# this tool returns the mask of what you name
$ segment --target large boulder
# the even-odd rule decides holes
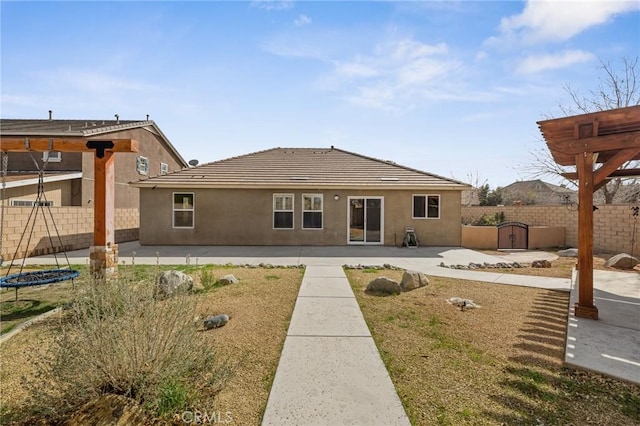
[[[607,260],[604,266],[606,266],[618,269],[630,270],[640,263],[639,259],[630,255],[626,253],[622,253],[614,256]]]
[[[386,277],[377,277],[368,284],[365,291],[368,293],[396,294],[400,294],[402,290],[399,283],[396,281]]]
[[[183,272],[174,270],[169,270],[161,273],[158,277],[155,292],[156,297],[163,299],[179,293],[186,293],[192,290],[193,286],[193,278]]]
[[[405,271],[401,280],[400,285],[402,291],[409,291],[428,285],[429,281],[427,277],[424,273],[416,271]]]
[[[561,257],[578,257],[578,249],[576,248],[568,248],[570,249],[561,250],[557,253]]]

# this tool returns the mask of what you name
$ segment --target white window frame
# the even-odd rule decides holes
[[[142,156],[138,156],[136,160],[136,169],[139,174],[144,175],[149,175],[149,159],[146,157]]]
[[[412,194],[412,219],[420,219],[418,220],[427,219],[440,219],[441,215],[441,196],[438,194]],[[424,216],[415,216],[415,197],[424,197],[425,209]],[[438,216],[429,216],[429,197],[433,198],[437,198],[438,202]]]
[[[171,202],[172,210],[172,229],[193,229],[195,225],[195,192],[172,192]],[[176,226],[175,221],[175,213],[181,211],[188,211],[192,212],[192,222],[191,226]],[[192,203],[190,208],[175,208],[175,195],[191,195],[192,199]]]
[[[301,224],[301,228],[305,230],[324,230],[324,201],[322,193],[310,193],[308,194],[302,194],[301,198],[302,200],[302,209]],[[318,213],[318,211],[321,215],[321,226],[318,228],[312,227],[314,228],[309,228],[304,226],[304,217],[305,213]],[[304,208],[305,204],[305,197],[320,197],[320,206],[321,206],[320,210],[307,210]]]
[[[295,217],[294,213],[295,209],[295,198],[294,194],[290,193],[273,193],[272,215],[271,220],[273,230],[295,230]],[[289,228],[275,227],[275,214],[283,212],[290,212],[292,219],[292,226]],[[285,209],[276,209],[276,197],[287,197],[291,198],[291,210]]]
[[[60,151],[44,151],[42,157],[42,161],[47,161],[51,163],[57,162],[61,162],[62,160],[62,156]]]
[[[165,175],[168,174],[168,164],[163,162],[160,162],[160,173],[161,175]]]
[[[13,207],[33,207],[36,201],[36,200],[13,199],[12,199],[10,201],[10,206]],[[54,201],[50,200],[46,200],[48,201],[42,201],[40,202],[42,206],[50,207],[54,206]]]

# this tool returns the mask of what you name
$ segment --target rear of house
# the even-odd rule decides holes
[[[461,215],[460,192],[468,186],[450,179],[331,147],[324,149],[300,148],[275,148],[146,179],[132,184],[140,189],[140,243],[147,245],[402,245],[406,227],[414,228],[421,245],[446,246],[459,246],[461,241],[460,219]]]

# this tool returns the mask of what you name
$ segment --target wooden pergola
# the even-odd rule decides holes
[[[563,166],[576,166],[576,172],[563,174],[564,177],[578,180],[578,301],[575,306],[575,315],[579,317],[598,319],[598,308],[594,305],[593,290],[593,194],[612,178],[640,176],[640,169],[621,168],[630,160],[640,160],[640,105],[542,121],[537,122],[555,162]]]
[[[7,152],[45,152],[49,151],[70,152],[94,152],[94,247],[106,247],[115,243],[115,183],[113,153],[118,152],[138,152],[138,141],[130,139],[97,140],[80,137],[30,137],[0,136],[0,151]]]

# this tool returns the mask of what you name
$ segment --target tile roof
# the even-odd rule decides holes
[[[352,188],[375,189],[389,188],[400,189],[443,189],[462,190],[468,188],[466,184],[447,178],[396,164],[331,147],[332,148],[276,148],[214,162],[164,175],[148,178],[132,184],[138,187],[196,188],[238,188],[242,187],[261,188]]]
[[[4,136],[31,137],[39,136],[48,137],[80,137],[87,138],[120,131],[138,128],[152,128],[154,133],[165,143],[167,147],[186,168],[187,163],[159,128],[153,120],[107,120],[75,119],[71,120],[59,119],[0,119],[0,135]]]

